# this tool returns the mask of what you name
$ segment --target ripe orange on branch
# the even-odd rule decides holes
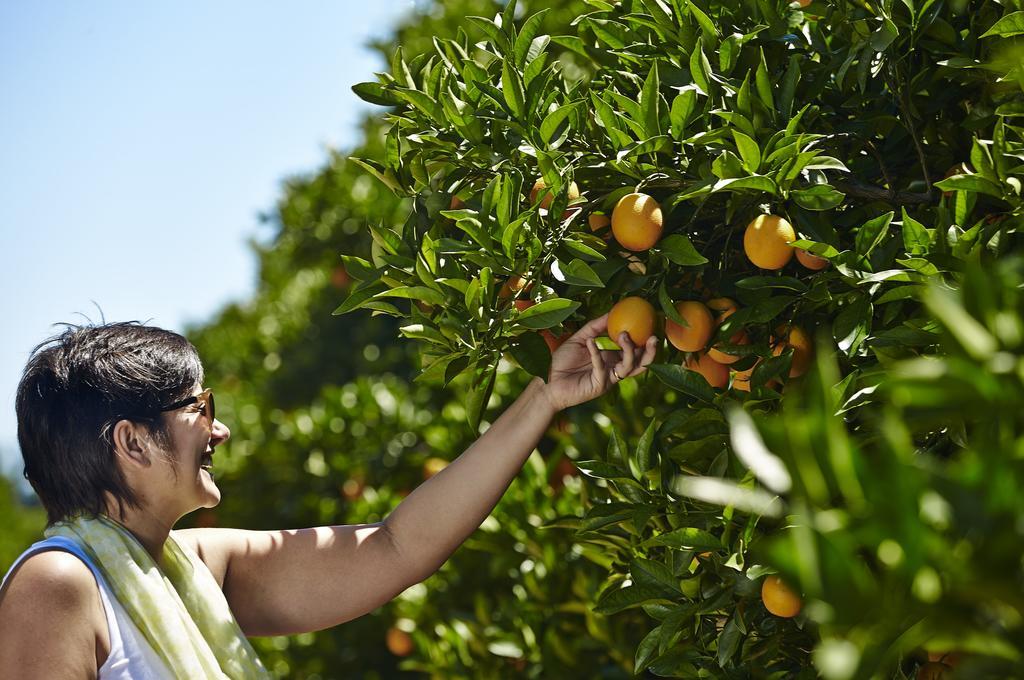
[[[714,330],[714,322],[710,311],[703,303],[695,301],[683,301],[676,303],[675,309],[689,326],[683,327],[670,319],[666,319],[665,335],[673,346],[683,351],[699,351],[705,348]]]
[[[684,367],[692,371],[699,373],[708,383],[712,387],[721,389],[727,386],[729,378],[729,371],[728,367],[719,363],[711,358],[708,353],[702,353],[698,356],[692,356],[684,362]]]
[[[532,283],[528,282],[523,276],[513,276],[506,280],[502,285],[498,294],[499,299],[509,299],[515,297],[518,293],[523,292],[528,293],[532,287]]]
[[[795,252],[798,262],[806,268],[816,272],[829,266],[830,262],[826,259],[818,256],[806,250],[797,248]]]
[[[716,328],[738,309],[737,303],[730,298],[722,297],[709,300],[706,304],[714,316]],[[725,353],[715,346],[708,350],[708,355],[716,362],[723,364],[732,364],[739,360],[742,356]],[[728,344],[737,345],[749,344],[749,340],[745,330],[739,329],[730,336]]]
[[[777,575],[767,576],[762,585],[762,600],[767,610],[774,615],[783,618],[790,618],[796,616],[802,608],[802,601],[800,595],[790,587]]]
[[[620,199],[614,208],[611,219],[612,231],[619,244],[628,249],[636,252],[648,250],[659,241],[663,228],[663,218],[660,204],[651,196],[641,193],[630,193]]]
[[[631,296],[622,299],[613,306],[609,313],[608,322],[608,335],[616,344],[621,333],[625,331],[636,346],[644,345],[654,333],[656,317],[655,308],[641,297]]]
[[[783,268],[792,258],[794,249],[790,244],[796,240],[796,233],[788,221],[776,215],[760,215],[749,223],[745,231],[743,243],[745,254],[754,265],[762,269],[775,270]]]
[[[611,218],[603,213],[591,213],[588,217],[588,224],[591,231],[600,233],[605,240],[609,240],[612,234],[607,228],[611,223]]]
[[[539,197],[541,197],[540,207],[546,209],[550,208],[553,198],[552,192],[548,190],[546,183],[543,178],[538,178],[530,192],[530,201],[531,205],[536,203]],[[578,185],[573,180],[568,187],[567,195],[570,202],[580,197],[580,191]]]
[[[809,334],[803,329],[798,326],[792,326],[787,329],[784,325],[776,329],[777,339],[773,347],[773,356],[779,356],[788,347],[793,347],[793,353],[789,377],[799,377],[807,372],[813,357],[813,345]]]

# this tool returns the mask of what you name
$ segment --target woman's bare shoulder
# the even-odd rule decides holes
[[[21,563],[9,579],[0,595],[0,669],[13,667],[29,669],[41,662],[55,663],[72,674],[82,672],[96,674],[98,656],[105,656],[104,650],[109,648],[108,631],[96,581],[87,565],[75,556],[63,550],[48,550],[31,556]],[[55,659],[53,645],[38,645],[40,640],[52,639],[54,630],[60,631],[60,652]]]

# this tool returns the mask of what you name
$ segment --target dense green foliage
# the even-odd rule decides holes
[[[763,0],[723,3],[595,0],[565,34],[545,33],[546,15],[518,16],[513,2],[496,18],[466,21],[488,38],[436,39],[432,54],[393,53],[390,72],[354,89],[368,101],[391,107],[384,154],[359,161],[385,185],[413,202],[403,225],[369,224],[375,245],[369,259],[347,251],[346,267],[359,282],[337,312],[366,309],[403,319],[402,334],[420,342],[426,383],[471,380],[466,413],[472,426],[488,414],[490,390],[506,356],[535,375],[546,376],[549,353],[537,332],[597,317],[627,293],[646,297],[677,323],[674,302],[728,296],[741,304],[713,340],[725,343],[742,329],[751,343],[725,347],[744,356],[733,369],[753,370],[752,391],[714,390],[670,346],[638,387],[595,408],[615,417],[612,429],[581,419],[577,443],[609,440],[578,464],[595,480],[593,501],[580,518],[555,522],[610,557],[607,586],[591,605],[600,613],[644,611],[650,631],[636,651],[636,668],[672,677],[890,677],[919,671],[924,648],[970,652],[963,671],[1007,678],[1020,660],[1021,570],[1013,537],[1024,510],[1015,499],[1021,328],[1013,256],[1019,249],[1022,99],[1016,38],[1024,23],[1013,2],[813,2],[807,7]],[[635,190],[653,195],[665,211],[665,234],[654,248],[632,256],[589,230],[587,215],[612,211],[620,197]],[[794,263],[776,272],[757,269],[740,246],[747,222],[765,211],[783,215],[796,227],[799,246],[828,259],[831,267],[816,273]],[[804,594],[806,607],[796,619],[773,617],[760,603],[762,577],[778,571]],[[793,378],[794,352],[772,350],[785,327],[799,327],[818,338],[816,368],[804,384]],[[499,288],[514,275],[533,282],[528,310],[510,304]],[[528,195],[539,176],[556,195],[547,211]],[[967,275],[966,312],[956,297]],[[570,179],[583,190],[579,199],[569,197]],[[556,48],[573,52],[572,62],[559,59]]]

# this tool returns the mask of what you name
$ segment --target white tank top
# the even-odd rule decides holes
[[[15,568],[28,557],[43,551],[57,549],[72,553],[88,566],[97,583],[105,613],[109,633],[110,649],[107,659],[98,670],[98,680],[173,680],[173,676],[109,589],[101,572],[77,543],[65,537],[54,536],[34,544],[16,560],[0,585],[0,592]]]

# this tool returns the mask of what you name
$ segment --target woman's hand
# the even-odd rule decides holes
[[[659,338],[652,336],[643,347],[636,347],[624,331],[618,339],[614,339],[622,350],[598,350],[595,339],[606,334],[608,318],[607,314],[591,321],[562,344],[553,355],[547,388],[548,397],[557,411],[592,399],[602,395],[613,385],[622,380],[643,373],[654,358]]]

